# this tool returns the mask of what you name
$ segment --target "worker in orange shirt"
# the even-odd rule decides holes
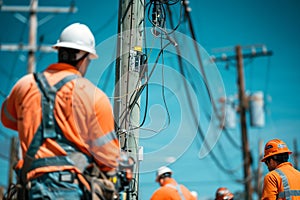
[[[158,182],[161,187],[154,192],[151,198],[151,200],[196,200],[196,198],[184,185],[180,184],[177,183],[172,177],[173,173],[171,169],[165,166],[158,168],[156,175],[156,182]]]
[[[112,109],[108,98],[103,92],[84,77],[91,60],[98,57],[95,48],[95,39],[89,28],[85,24],[75,23],[66,27],[62,32],[58,41],[53,47],[58,50],[58,62],[50,65],[44,72],[25,75],[14,86],[11,92],[2,105],[1,118],[3,125],[18,132],[22,151],[22,159],[17,163],[16,168],[22,183],[26,185],[27,191],[21,199],[70,199],[75,200],[84,199],[84,188],[91,189],[82,174],[84,169],[94,163],[105,174],[115,171],[118,165],[117,161],[120,155],[119,142],[114,130],[114,122]]]
[[[294,168],[290,162],[288,162],[289,156],[292,152],[288,148],[286,144],[282,140],[274,139],[267,142],[265,146],[264,152],[264,156],[261,161],[267,165],[269,172],[264,179],[263,191],[261,200],[300,200],[300,172]]]
[[[225,187],[221,187],[217,189],[216,194],[215,200],[232,200],[234,199],[234,195]]]

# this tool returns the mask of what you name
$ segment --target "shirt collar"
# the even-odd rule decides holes
[[[285,162],[280,164],[275,168],[280,168],[280,167],[288,165],[292,166],[293,165],[289,162]]]
[[[78,75],[81,76],[81,73],[73,66],[69,64],[63,63],[54,63],[56,64],[51,64],[47,69],[47,70],[60,71],[67,71]]]
[[[177,185],[176,181],[174,180],[176,179],[170,178],[167,179],[166,178],[163,184],[163,186],[167,185],[168,184]]]

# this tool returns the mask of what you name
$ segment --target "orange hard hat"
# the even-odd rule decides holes
[[[226,187],[221,187],[217,189],[216,194],[216,198],[214,199],[219,200],[232,200],[234,196]]]
[[[261,162],[265,162],[266,159],[271,156],[283,153],[287,153],[289,154],[293,153],[288,149],[287,145],[281,140],[279,139],[273,139],[266,143],[264,151],[264,156],[261,160]]]

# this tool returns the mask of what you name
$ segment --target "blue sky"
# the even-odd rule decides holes
[[[300,32],[299,10],[300,2],[296,0],[279,0],[275,1],[243,0],[217,1],[190,0],[190,7],[192,8],[191,15],[198,43],[202,47],[201,51],[203,60],[211,55],[220,56],[220,48],[226,47],[228,54],[233,54],[235,45],[248,46],[255,44],[263,44],[274,53],[272,57],[261,57],[250,60],[244,60],[246,87],[247,92],[263,91],[266,97],[265,107],[266,123],[264,128],[248,127],[248,135],[250,147],[253,158],[253,169],[257,169],[259,140],[267,141],[276,137],[283,139],[294,152],[293,141],[300,142],[299,130],[300,126],[299,66],[298,59],[300,44],[299,38]],[[158,186],[154,181],[155,177],[154,169],[159,165],[165,162],[171,162],[170,166],[174,171],[175,178],[189,188],[198,192],[200,199],[207,199],[214,196],[215,189],[224,185],[234,192],[243,190],[243,186],[240,182],[243,176],[242,166],[241,141],[240,128],[230,129],[228,135],[222,132],[218,141],[212,150],[224,168],[234,171],[231,175],[218,167],[210,154],[200,159],[198,154],[204,142],[196,132],[186,99],[186,94],[178,72],[177,56],[173,54],[174,48],[169,45],[168,50],[164,55],[165,94],[167,107],[163,104],[163,96],[161,92],[162,78],[162,59],[153,76],[149,90],[149,104],[145,126],[140,131],[140,145],[144,147],[145,156],[141,164],[140,185],[140,199],[149,199],[152,193]],[[43,44],[51,44],[55,43],[62,29],[70,23],[79,22],[87,24],[95,34],[97,48],[100,58],[96,61],[92,62],[87,77],[105,91],[113,102],[113,81],[106,80],[113,80],[115,49],[115,42],[114,37],[117,32],[118,1],[99,1],[93,0],[88,3],[81,1],[75,1],[78,11],[74,14],[40,14],[38,19],[41,23],[38,30],[38,38],[43,38]],[[178,30],[185,36],[179,34],[178,44],[184,51],[185,69],[188,74],[189,89],[193,96],[195,111],[199,114],[198,119],[204,132],[208,132],[210,123],[205,116],[207,112],[211,115],[212,109],[203,82],[194,59],[195,53],[189,39],[190,35],[187,22],[182,22]],[[26,73],[26,52],[0,52],[1,91],[0,104],[9,92],[16,80]],[[0,24],[2,28],[0,39],[1,44],[22,42],[26,44],[28,40],[27,22],[23,23],[19,19],[27,18],[28,13],[16,13],[0,12]],[[227,68],[225,63],[220,62],[211,67],[219,72],[213,72],[208,76],[210,85],[218,98],[222,93],[217,90],[219,84],[211,85],[221,78],[222,85],[227,96],[237,95],[237,73],[234,63],[230,63]],[[0,144],[0,185],[6,185],[8,165],[7,157],[9,150],[9,136],[16,134],[1,126]],[[56,60],[56,54],[37,53],[37,70],[40,71]],[[51,6],[67,6],[70,1],[51,1]],[[4,1],[4,5],[21,5],[21,1]],[[153,51],[151,57],[152,65],[158,51]],[[173,8],[174,18],[179,16],[178,9]],[[140,107],[144,108],[145,94],[143,94]],[[50,6],[49,2],[41,2],[40,6]],[[167,109],[170,114],[170,124],[167,123]],[[165,129],[157,133],[153,130],[159,130],[167,125]],[[267,169],[263,167],[263,172],[267,174]],[[153,160],[152,154],[158,158]],[[145,114],[142,108],[141,115]]]

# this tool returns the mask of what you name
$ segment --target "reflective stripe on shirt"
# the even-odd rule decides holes
[[[287,200],[291,200],[291,196],[300,196],[300,190],[290,190],[290,189],[287,177],[285,175],[280,169],[275,169],[275,170],[280,176],[281,177],[284,188],[284,191],[279,193],[278,198],[285,198]]]
[[[182,200],[185,200],[185,198],[181,190],[180,185],[177,184],[176,186],[171,184],[167,184],[164,186],[170,187],[177,190],[178,191],[180,195]]]
[[[7,118],[14,123],[18,122],[17,121],[17,119],[15,118],[8,112],[6,104],[8,103],[5,101],[4,108],[4,112]]]
[[[94,140],[93,144],[97,146],[102,146],[116,139],[117,139],[117,138],[114,131],[109,133],[108,133],[105,135],[101,136]]]

